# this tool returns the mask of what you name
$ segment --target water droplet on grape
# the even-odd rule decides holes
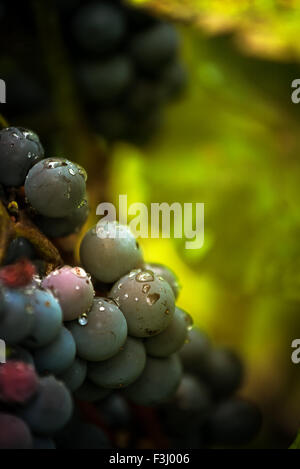
[[[129,275],[128,276],[129,279],[131,279],[135,278],[138,273],[142,271],[140,269],[136,269],[132,271],[131,271]]]
[[[88,315],[85,313],[83,313],[78,319],[78,323],[82,326],[84,326],[88,324]]]
[[[124,298],[127,299],[128,299],[129,296],[127,292],[125,295],[124,293]]]
[[[140,272],[136,275],[136,280],[141,283],[154,281],[154,275],[152,271],[148,270]]]
[[[103,312],[104,310],[105,312],[105,307],[101,306],[99,309],[99,311]]]
[[[41,285],[42,281],[40,277],[38,276],[40,275],[34,275],[32,278],[33,282],[37,284],[37,285]]]
[[[51,161],[47,160],[45,168],[46,167],[48,169],[55,169],[59,167],[63,166],[63,162],[61,161],[49,160]]]
[[[147,296],[147,303],[152,306],[154,304],[159,300],[160,296],[158,293],[152,293]]]
[[[151,288],[149,284],[145,284],[144,286],[143,284],[142,291],[143,293],[147,294],[149,292],[150,288]]]
[[[84,168],[79,165],[78,166],[77,164],[78,174],[84,178],[85,182],[87,181],[87,173]]]
[[[71,269],[72,273],[73,273],[78,277],[82,278],[86,278],[87,276],[87,274],[85,270],[80,267],[75,267]]]
[[[136,296],[134,300],[136,301],[134,302],[136,302],[140,301],[139,300],[138,296],[137,298]]]
[[[186,313],[185,316],[185,320],[187,324],[187,328],[189,332],[193,327],[194,323],[192,316],[188,313]]]

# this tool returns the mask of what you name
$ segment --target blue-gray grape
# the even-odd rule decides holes
[[[30,298],[30,304],[33,310],[34,318],[33,326],[29,336],[26,339],[24,343],[29,349],[34,349],[46,346],[53,341],[59,334],[62,324],[62,312],[60,304],[50,291],[45,291],[35,287]]]
[[[123,391],[127,398],[137,404],[145,406],[153,406],[165,402],[174,395],[180,383],[182,375],[182,369],[181,362],[176,354],[166,358],[156,358],[148,357],[145,368],[139,379],[129,386]]]
[[[162,332],[158,335],[146,339],[145,344],[146,350],[148,354],[154,357],[166,357],[178,351],[184,344],[187,339],[188,333],[188,329],[190,322],[190,317],[184,311],[177,307],[176,306],[174,315],[168,327]]]
[[[34,325],[35,316],[34,314],[34,310],[31,303],[31,298],[35,289],[31,288],[10,289],[6,288],[2,288],[2,296],[4,312],[0,318],[0,338],[10,345],[14,345],[19,343],[29,335]]]
[[[59,375],[59,379],[64,382],[68,389],[73,392],[80,388],[83,384],[85,380],[87,373],[87,363],[83,360],[77,357],[72,364],[63,374]]]
[[[94,277],[100,282],[111,283],[117,280],[131,270],[142,265],[143,259],[141,250],[133,235],[127,226],[121,225],[115,222],[105,222],[100,223],[95,227],[91,228],[85,235],[81,243],[80,250],[80,257],[83,267]]]
[[[95,298],[92,308],[86,317],[79,318],[79,321],[74,321],[69,324],[69,328],[73,336],[76,343],[77,351],[78,356],[83,359],[94,362],[106,360],[117,354],[126,341],[127,333],[127,324],[124,316],[117,306],[103,298]]]
[[[68,217],[82,202],[86,196],[86,174],[83,169],[71,161],[60,158],[49,158],[41,161],[32,167],[27,176],[25,182],[25,194],[32,207],[36,209],[38,213],[44,216],[57,218],[62,217]]]
[[[104,388],[115,389],[125,387],[134,382],[141,375],[146,363],[146,353],[144,345],[140,340],[128,337],[124,345],[121,349],[118,354],[108,360],[89,365],[88,375],[89,379],[97,385]]]
[[[54,218],[39,216],[35,219],[35,221],[40,230],[47,236],[51,238],[65,237],[69,235],[74,233],[78,233],[88,219],[89,212],[89,208],[88,204],[85,199],[81,204],[72,211],[69,216],[61,218]]]
[[[36,369],[41,373],[46,373],[60,374],[69,368],[73,362],[76,354],[76,346],[72,335],[69,330],[64,327],[62,327],[59,334],[53,342],[46,346],[36,350],[34,354],[34,358]]]
[[[161,276],[168,282],[172,289],[175,297],[175,299],[177,299],[179,295],[180,289],[180,284],[178,278],[174,272],[169,268],[168,267],[158,263],[149,263],[145,264],[144,269],[148,270],[152,270],[156,275]]]
[[[70,393],[62,382],[57,380],[52,376],[40,378],[40,385],[38,394],[23,408],[18,411],[18,415],[27,423],[33,432],[42,435],[51,435],[62,428],[67,423],[71,416],[73,409],[73,402]]]
[[[120,279],[113,287],[110,293],[110,297],[118,304],[127,321],[129,334],[135,337],[149,337],[157,335],[166,329],[170,324],[174,314],[175,308],[175,300],[173,292],[170,286],[162,277],[155,275],[152,271],[144,270],[135,270]]]
[[[37,135],[30,130],[13,127],[9,127],[0,131],[0,183],[6,186],[19,186],[23,185],[27,174],[31,167],[44,157],[44,150]]]

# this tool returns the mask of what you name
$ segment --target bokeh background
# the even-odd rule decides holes
[[[300,106],[291,102],[291,82],[300,75],[299,64],[284,48],[271,48],[267,33],[274,35],[266,26],[266,37],[257,48],[251,45],[240,47],[234,28],[228,28],[228,21],[223,17],[225,31],[220,28],[212,31],[180,26],[183,39],[182,55],[189,72],[189,87],[181,102],[168,109],[166,121],[157,138],[150,146],[141,150],[124,144],[117,145],[111,161],[110,180],[111,199],[117,201],[117,195],[127,193],[129,202],[205,202],[205,244],[201,250],[185,250],[184,240],[142,240],[146,259],[167,264],[179,275],[182,286],[179,305],[191,313],[197,325],[206,331],[218,343],[228,345],[239,352],[247,364],[247,374],[243,393],[260,403],[264,413],[264,428],[256,447],[286,447],[300,425],[300,368],[291,362],[291,344],[293,339],[300,337],[300,255],[299,244],[300,218],[299,210],[300,196],[299,128]],[[258,2],[265,5],[265,13],[271,16],[276,2]],[[300,16],[296,9],[290,17],[293,22]],[[218,25],[222,23],[222,17],[218,17]]]
[[[291,102],[291,82],[300,76],[300,48],[298,39],[300,20],[300,5],[298,1],[199,1],[193,0],[133,1],[128,3],[144,4],[153,12],[161,14],[176,23],[182,38],[181,54],[188,70],[189,84],[181,100],[168,108],[162,126],[153,140],[146,145],[139,146],[120,141],[111,145],[93,134],[82,116],[76,113],[79,97],[68,93],[68,79],[63,55],[60,51],[58,36],[48,40],[49,18],[38,2],[33,2],[40,20],[39,43],[43,51],[36,62],[52,85],[54,108],[37,117],[27,116],[10,123],[34,128],[40,135],[48,151],[77,161],[87,168],[90,203],[92,210],[89,225],[96,221],[95,206],[104,201],[118,202],[118,194],[128,194],[128,204],[141,201],[149,206],[154,202],[205,202],[205,244],[201,250],[185,250],[185,240],[172,239],[140,240],[147,261],[165,263],[177,273],[182,286],[178,304],[192,315],[197,326],[206,331],[216,343],[229,346],[238,352],[246,362],[247,374],[242,394],[259,403],[264,415],[264,428],[254,447],[288,448],[300,427],[300,367],[291,363],[292,341],[300,336],[300,142],[299,134],[300,106]]]

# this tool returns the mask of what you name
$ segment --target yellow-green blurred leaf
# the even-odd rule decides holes
[[[298,449],[299,451],[300,447],[300,432],[299,432],[297,437],[293,444],[291,445],[290,449]]]
[[[300,21],[300,0],[177,0],[126,0],[132,5],[144,7],[155,13],[174,20],[192,24],[206,33],[211,35],[223,33],[234,33],[235,40],[239,47],[248,53],[260,56],[274,58],[284,61],[300,60],[300,44],[297,40]]]

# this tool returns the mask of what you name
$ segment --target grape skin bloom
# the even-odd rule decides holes
[[[23,185],[27,174],[31,167],[44,157],[44,150],[37,135],[30,130],[21,128],[9,127],[0,131],[0,183],[6,186],[12,186],[17,187]]]
[[[75,358],[76,352],[76,346],[72,334],[63,326],[60,333],[52,343],[35,351],[34,358],[36,368],[40,373],[45,372],[49,372],[55,374],[61,373],[71,366]]]
[[[73,336],[76,343],[77,351],[78,356],[83,359],[94,362],[100,361],[108,359],[117,354],[126,341],[127,333],[127,325],[126,320],[120,309],[114,304],[103,298],[95,298],[91,309],[87,316],[87,324],[81,325],[78,321],[74,321],[69,324],[69,328]]]
[[[149,406],[153,406],[165,402],[174,395],[180,383],[182,375],[182,368],[181,363],[177,355],[175,354],[167,358],[154,358],[148,357],[145,369],[136,382],[129,386],[123,391],[126,397],[138,405]]]
[[[36,164],[29,172],[25,181],[25,194],[32,207],[36,209],[38,213],[44,216],[57,218],[69,216],[81,203],[84,199],[86,195],[86,174],[79,166],[70,161],[59,158],[48,158]]]
[[[52,376],[40,378],[40,383],[39,392],[27,406],[19,410],[18,414],[30,427],[32,431],[40,435],[51,435],[62,428],[67,422],[71,416],[73,409],[73,403],[71,395],[63,383],[59,381]]]
[[[146,363],[146,353],[144,345],[140,340],[128,337],[127,340],[119,353],[110,359],[102,362],[90,365],[88,373],[89,379],[96,384],[104,388],[112,389],[116,389],[127,386],[136,380],[142,372]]]
[[[29,337],[25,340],[24,344],[30,349],[34,349],[45,346],[52,342],[58,335],[62,326],[62,311],[58,300],[54,297],[50,291],[46,291],[36,288],[35,288],[31,296],[30,295],[31,304],[34,314],[34,323]]]
[[[151,271],[134,270],[127,275],[121,278],[113,287],[110,293],[110,297],[114,299],[119,306],[126,318],[130,335],[142,338],[154,336],[165,330],[169,325],[173,317],[175,309],[175,300],[173,292],[170,286],[163,278],[156,275]]]
[[[142,265],[143,261],[142,252],[129,228],[114,222],[102,222],[96,227],[91,228],[86,234],[81,243],[80,250],[80,256],[81,262],[86,271],[88,272],[100,282],[109,283],[114,282],[131,270]]]
[[[154,357],[166,357],[178,351],[184,344],[187,338],[188,332],[188,325],[187,321],[188,317],[186,313],[182,310],[176,306],[174,316],[169,326],[160,334],[150,338],[145,341],[145,346],[148,354]]]

